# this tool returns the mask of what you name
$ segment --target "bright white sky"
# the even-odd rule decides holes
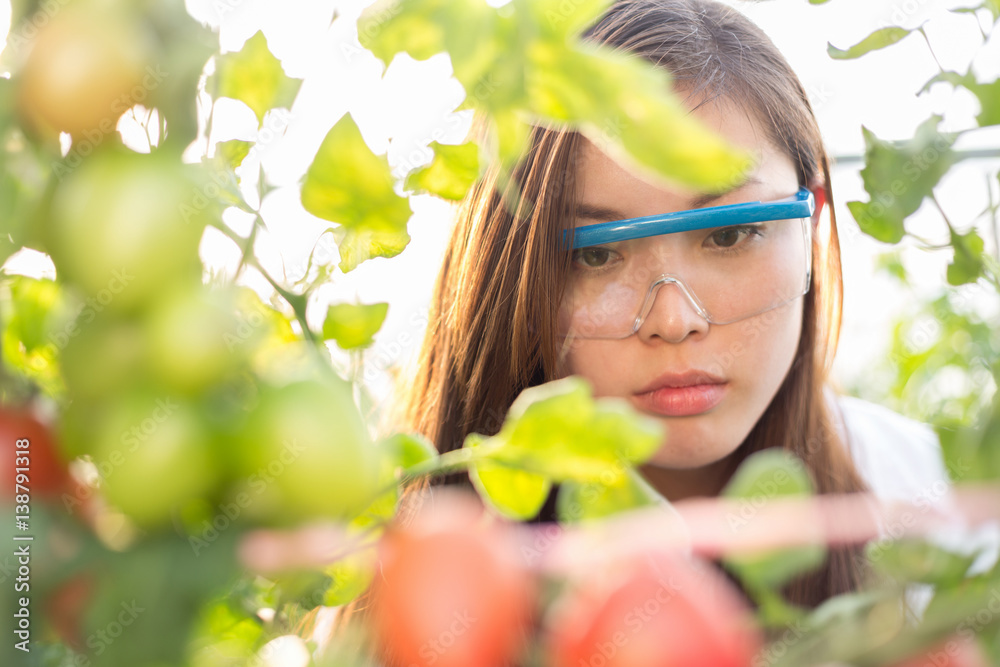
[[[260,149],[245,162],[242,173],[253,176],[261,159],[270,182],[279,187],[264,201],[263,214],[273,234],[257,243],[258,256],[277,274],[297,278],[318,235],[330,225],[307,214],[298,201],[298,184],[327,130],[347,111],[352,114],[374,152],[388,152],[389,161],[400,174],[431,159],[426,146],[434,129],[445,130],[444,143],[462,141],[469,117],[449,114],[464,98],[445,55],[420,63],[400,56],[382,77],[382,65],[358,45],[354,20],[368,2],[319,0],[279,3],[267,0],[187,0],[189,12],[218,29],[223,50],[239,50],[246,39],[262,28],[273,53],[281,59],[288,75],[305,79],[291,113],[274,113],[264,120],[269,136],[257,136],[253,113],[241,104],[222,100],[216,110],[213,140],[259,139]],[[925,0],[834,0],[816,7],[803,0],[777,0],[756,3],[730,2],[753,18],[782,50],[808,90],[832,155],[859,155],[863,150],[861,124],[885,139],[910,139],[916,126],[934,112],[945,114],[945,130],[973,127],[977,104],[970,94],[952,94],[949,86],[939,85],[918,99],[914,93],[938,70],[924,40],[913,34],[896,46],[855,61],[834,61],[826,55],[827,40],[844,49],[878,28],[890,25],[917,26],[925,21],[935,53],[946,69],[966,70],[982,40],[974,17],[949,13],[946,9],[972,3]],[[328,302],[345,301],[390,302],[388,320],[367,355],[366,375],[377,395],[387,391],[386,367],[415,353],[423,332],[424,316],[450,223],[449,206],[428,196],[412,198],[411,245],[397,258],[372,260],[323,289],[311,314],[319,324]],[[835,169],[834,184],[845,271],[845,320],[836,374],[847,385],[855,384],[873,360],[884,354],[892,315],[906,309],[911,298],[888,279],[873,277],[872,258],[890,248],[860,235],[844,202],[866,198],[857,172],[861,163],[849,162]],[[983,209],[986,168],[996,169],[998,160],[978,160],[954,169],[937,191],[953,221],[964,227]],[[906,263],[929,288],[942,284],[947,255],[907,254]],[[213,267],[234,267],[238,257],[232,243],[210,229],[202,245],[202,255]],[[973,63],[980,79],[1000,74],[1000,39],[996,35]],[[943,230],[935,213],[925,206],[914,223],[932,237]],[[982,130],[974,133],[963,146],[1000,147],[1000,132]],[[38,259],[27,253],[7,268],[38,273]],[[8,32],[10,0],[0,0],[0,36]],[[227,219],[243,234],[249,222],[235,214]],[[334,8],[340,17],[331,24]]]

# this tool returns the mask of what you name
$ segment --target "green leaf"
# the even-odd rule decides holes
[[[356,230],[351,228],[339,227],[332,232],[337,243],[340,257],[339,267],[345,273],[351,271],[364,261],[379,257],[390,258],[396,256],[406,247],[410,240],[410,236],[405,230],[396,232],[388,231]]]
[[[364,13],[358,25],[363,44],[387,64],[399,50],[419,59],[447,50],[468,98],[466,105],[486,111],[493,120],[500,163],[509,169],[525,147],[530,122],[551,121],[579,129],[613,156],[661,179],[705,190],[720,190],[739,180],[751,164],[749,155],[733,147],[696,120],[669,87],[669,75],[652,64],[607,48],[566,38],[602,12],[607,3],[597,0],[568,5],[551,0],[540,3],[517,0],[502,8],[503,14],[479,0],[412,0],[406,12],[392,15],[380,5]]]
[[[1000,80],[995,80],[987,84],[975,83],[964,83],[963,85],[967,88],[976,96],[980,103],[980,112],[977,116],[977,121],[980,127],[992,125],[1000,125]]]
[[[987,9],[992,14],[994,24],[1000,19],[1000,0],[984,0],[981,4],[971,7],[954,8],[954,9],[949,10],[955,13],[963,13],[974,14],[983,9]]]
[[[857,58],[871,51],[881,49],[894,44],[910,34],[912,30],[899,27],[887,27],[872,32],[860,42],[845,50],[840,49],[829,43],[827,49],[830,57],[836,59],[852,59]]]
[[[951,552],[939,546],[923,540],[899,540],[890,542],[881,541],[868,543],[866,553],[868,560],[888,575],[906,582],[919,582],[948,587],[955,586],[963,580],[969,568],[978,557],[980,553],[964,554]]]
[[[459,145],[448,145],[432,142],[431,146],[434,151],[434,158],[430,164],[414,171],[405,180],[405,189],[429,193],[451,200],[461,200],[478,178],[480,170],[478,157],[479,149],[477,144],[470,142]]]
[[[566,522],[581,521],[604,518],[623,511],[665,503],[665,499],[643,479],[637,471],[631,468],[609,485],[599,481],[579,482],[568,480],[561,484],[557,501],[557,511],[560,521]]]
[[[328,606],[339,606],[349,603],[363,593],[371,583],[375,575],[377,560],[376,550],[372,548],[364,548],[338,560],[325,568],[323,572],[332,579],[324,595],[322,604]]]
[[[924,198],[932,193],[933,188],[957,159],[952,149],[955,136],[938,132],[937,126],[942,117],[933,115],[919,126],[913,139],[906,142],[892,143],[881,140],[866,128],[862,127],[866,145],[865,166],[861,172],[865,188],[870,197],[870,202],[848,202],[848,206],[863,232],[885,243],[898,243],[905,233],[904,220],[919,208]]]
[[[571,3],[564,0],[514,0],[519,11],[525,11],[531,14],[533,22],[548,34],[554,37],[565,39],[576,36],[598,20],[613,3],[613,0],[575,0]]]
[[[411,211],[408,199],[395,193],[394,182],[386,156],[376,156],[367,145],[350,114],[345,114],[327,134],[305,176],[300,199],[306,210],[319,218],[338,223],[347,229],[357,232],[379,232],[404,233]]]
[[[581,378],[572,376],[524,390],[513,403],[499,433],[483,442],[482,446],[490,449],[489,458],[512,467],[546,476],[555,481],[574,480],[613,483],[624,476],[627,465],[644,462],[657,451],[664,439],[663,427],[657,420],[637,414],[624,399],[614,398],[593,399],[590,384]]]
[[[677,96],[670,93],[670,74],[641,60],[605,47],[587,44],[568,50],[557,44],[540,42],[532,45],[529,54],[531,67],[526,75],[530,108],[535,114],[555,121],[579,124],[585,135],[604,152],[651,175],[704,190],[718,189],[739,181],[752,164],[750,155],[733,147],[695,118]]]
[[[512,22],[499,15],[496,9],[479,0],[411,0],[406,3],[405,11],[400,11],[399,3],[389,0],[376,3],[365,10],[358,19],[358,35],[360,43],[388,66],[397,52],[405,52],[417,60],[424,60],[443,51],[450,54],[455,78],[472,94],[479,80],[504,57],[517,61],[514,50],[505,51],[504,34],[511,34]]]
[[[223,142],[219,142],[216,147],[216,154],[220,156],[230,168],[235,170],[249,153],[251,145],[249,141],[235,140],[230,140]]]
[[[740,466],[722,493],[724,497],[744,500],[743,506],[745,510],[730,517],[730,525],[735,532],[752,520],[760,508],[773,499],[812,495],[813,487],[808,471],[800,460],[787,452],[776,449],[768,449],[749,456]],[[819,545],[781,550],[772,550],[747,554],[728,554],[724,560],[749,588],[758,591],[775,588],[797,575],[818,568],[825,560],[826,548]]]
[[[982,275],[983,265],[982,258],[984,247],[984,242],[974,229],[964,234],[959,234],[951,229],[951,243],[954,247],[954,258],[947,268],[947,277],[948,283],[956,286],[974,282]]]
[[[322,330],[324,340],[334,339],[342,349],[351,349],[368,346],[373,343],[373,336],[381,327],[385,319],[388,308],[388,303],[379,303],[368,305],[341,303],[329,306]]]
[[[551,481],[543,475],[529,472],[489,461],[481,461],[470,466],[470,477],[481,498],[502,516],[519,521],[527,520],[536,516],[547,498],[551,488]],[[474,436],[466,439],[464,447],[476,447],[485,439],[481,436]]]
[[[393,470],[405,470],[437,457],[438,453],[432,444],[425,438],[418,434],[411,434],[399,433],[378,441],[377,445],[390,463]]]
[[[269,50],[262,31],[258,31],[247,41],[239,52],[226,54],[218,57],[216,78],[217,82],[216,92],[217,96],[233,98],[244,102],[252,109],[260,124],[267,110],[277,107],[290,108],[302,83],[300,79],[293,79],[286,75],[279,60]]]
[[[898,252],[888,252],[880,254],[876,257],[875,264],[877,270],[884,271],[904,284],[908,284],[908,275]]]

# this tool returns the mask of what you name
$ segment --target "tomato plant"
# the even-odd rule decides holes
[[[652,65],[580,45],[579,34],[608,4],[513,0],[499,8],[477,0],[410,0],[366,9],[356,23],[360,44],[340,43],[342,53],[391,63],[400,53],[420,61],[445,52],[488,132],[483,144],[431,142],[432,162],[401,175],[367,145],[360,117],[334,118],[297,184],[277,177],[259,151],[284,131],[277,111],[310,102],[293,71],[272,53],[266,26],[230,52],[179,3],[77,0],[65,3],[15,2],[0,88],[0,259],[33,248],[53,260],[55,279],[16,275],[16,261],[0,269],[0,450],[12,472],[18,438],[30,441],[31,527],[38,530],[31,573],[39,598],[32,646],[45,664],[214,665],[544,665],[561,666],[883,664],[977,665],[1000,661],[997,570],[969,572],[971,558],[932,546],[881,550],[889,581],[812,610],[789,604],[779,586],[824,564],[826,546],[807,539],[752,553],[732,526],[713,526],[710,503],[674,507],[640,479],[637,469],[662,444],[662,429],[616,402],[595,398],[584,381],[572,377],[524,390],[493,433],[474,433],[443,454],[420,434],[379,432],[385,413],[359,380],[392,307],[384,303],[325,303],[327,287],[368,260],[398,256],[410,243],[411,193],[459,200],[496,164],[506,192],[520,196],[510,175],[535,123],[564,123],[681,185],[711,190],[745,167],[748,158],[691,121]],[[886,243],[912,236],[908,217],[928,198],[941,211],[952,257],[946,281],[1000,291],[1000,261],[976,230],[953,223],[933,190],[959,154],[934,116],[907,142],[887,142],[865,130],[866,166],[861,175],[870,201],[848,203],[862,230]],[[979,376],[1000,377],[996,323],[960,310],[946,298],[923,308],[944,325],[929,350],[898,350],[894,395],[914,394],[942,369],[975,365]],[[979,386],[958,397],[959,420],[932,411],[952,466],[991,484],[999,477],[1000,400]],[[766,501],[814,501],[805,467],[790,457],[773,456],[740,469],[725,495],[744,514],[766,513],[753,493],[763,478],[783,479]],[[289,190],[325,230],[294,278],[276,272],[265,235],[289,223],[271,205]],[[978,127],[997,126],[996,83],[979,80],[970,72],[943,72],[927,84],[962,88],[981,103]],[[138,103],[157,112],[159,137],[138,153],[114,131],[121,114]],[[937,586],[925,619],[908,628],[897,622],[900,589],[918,583]],[[217,104],[225,98],[255,120],[257,132],[218,142]],[[896,26],[830,55],[843,59],[890,46],[915,31]],[[891,207],[882,200],[931,148],[942,154]],[[478,497],[422,486],[431,477],[468,471]],[[234,259],[225,269],[206,268],[200,251],[221,243]],[[757,604],[752,608],[705,557],[724,562]],[[553,499],[561,524],[523,525]],[[362,613],[330,631],[326,605]],[[996,1],[961,12],[997,23]],[[17,664],[24,656],[8,642],[0,649],[0,664]],[[991,201],[980,207],[995,227],[999,208]],[[330,14],[336,28],[354,16]],[[334,240],[339,261],[320,246]]]

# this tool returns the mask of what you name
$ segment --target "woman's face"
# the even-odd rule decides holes
[[[782,306],[747,319],[723,325],[708,324],[674,286],[661,286],[649,312],[636,334],[620,340],[576,339],[568,344],[565,371],[589,379],[597,396],[624,396],[636,409],[663,422],[669,437],[651,462],[666,469],[685,470],[703,468],[724,459],[740,445],[776,394],[791,366],[801,332],[803,299],[799,297]],[[655,186],[624,169],[586,140],[577,161],[577,203],[610,210],[626,219],[694,208],[697,195]],[[799,187],[792,160],[772,146],[744,114],[710,103],[699,107],[692,113],[735,144],[746,147],[760,157],[757,166],[745,183],[708,204],[712,206],[751,201],[768,201],[793,195]],[[664,384],[680,387],[652,393],[644,390]],[[574,223],[579,227],[601,221],[581,218]]]

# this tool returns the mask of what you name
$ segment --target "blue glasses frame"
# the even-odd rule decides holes
[[[564,246],[568,245],[569,234],[574,232],[572,249],[576,249],[620,241],[654,236],[662,234],[775,220],[810,218],[815,210],[814,194],[807,187],[800,187],[797,193],[789,197],[769,202],[749,202],[688,210],[620,220],[579,227],[574,230],[563,230]]]

